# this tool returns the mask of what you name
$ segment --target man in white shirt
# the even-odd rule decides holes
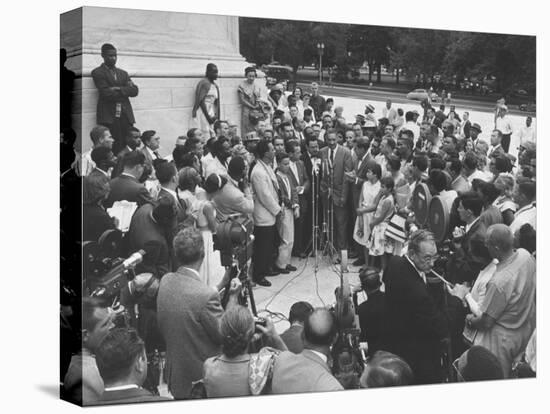
[[[502,105],[499,110],[498,115],[495,122],[495,129],[501,131],[502,135],[502,147],[507,154],[509,151],[510,142],[513,131],[512,123],[509,117],[506,116],[507,112],[507,108],[506,105]]]
[[[524,144],[526,142],[531,142],[536,143],[536,131],[534,127],[532,125],[532,118],[531,116],[527,116],[526,121],[526,125],[520,129],[519,134],[519,142],[520,146]]]
[[[82,176],[86,176],[90,174],[94,169],[96,167],[95,163],[91,158],[91,153],[93,149],[102,146],[112,149],[113,144],[114,140],[109,129],[103,126],[96,126],[91,130],[90,135],[93,145],[91,149],[82,154],[80,170]]]
[[[520,229],[523,224],[530,224],[536,231],[536,183],[529,181],[517,184],[513,196],[514,200],[518,205],[518,209],[514,215],[514,220],[509,227],[514,234]]]
[[[407,111],[405,114],[405,121],[406,121],[402,128],[410,131],[413,132],[413,138],[415,142],[418,138],[420,134],[420,129],[418,125],[414,120],[418,113],[415,114],[415,111]]]
[[[393,123],[396,119],[397,117],[397,113],[395,109],[391,107],[392,103],[391,99],[387,99],[386,101],[386,105],[383,109],[382,111],[382,115],[383,117],[388,119],[389,123],[389,124],[393,125]]]

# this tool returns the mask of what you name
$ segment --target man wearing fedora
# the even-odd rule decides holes
[[[377,120],[374,114],[375,110],[375,107],[371,104],[367,104],[365,107],[365,112],[364,110],[365,116],[365,120],[374,122],[376,125],[377,121]]]
[[[469,131],[470,137],[473,143],[474,147],[476,146],[479,140],[478,135],[483,132],[479,124],[477,123],[473,123],[471,126]]]

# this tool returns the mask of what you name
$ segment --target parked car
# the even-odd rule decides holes
[[[428,99],[428,101],[433,102],[437,102],[438,98],[439,98],[438,94],[434,92],[430,92],[425,89],[415,89],[407,94],[406,97],[407,99],[414,100],[423,101],[424,99]]]
[[[530,94],[524,89],[517,89],[509,92],[506,97],[506,103],[514,105],[521,105],[525,104],[534,103],[536,100],[535,94]]]
[[[536,112],[536,103],[532,102],[528,102],[530,103],[521,104],[518,106],[521,111],[528,112]]]

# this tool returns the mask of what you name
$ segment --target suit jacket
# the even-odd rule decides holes
[[[302,338],[303,326],[299,325],[291,325],[287,330],[280,335],[281,338],[287,347],[289,351],[299,355],[304,349],[303,340]]]
[[[333,196],[334,204],[341,207],[345,206],[348,197],[349,187],[345,177],[345,172],[351,172],[353,168],[351,153],[348,149],[338,144],[334,160],[332,171],[333,176],[332,181]],[[320,154],[322,162],[322,172],[320,188],[321,193],[327,195],[330,185],[329,148],[325,147],[320,150]]]
[[[93,169],[88,176],[96,176],[101,178],[108,182],[112,178],[107,175],[106,175],[96,167],[96,168]]]
[[[305,201],[310,191],[311,182],[307,173],[305,165],[302,160],[298,160],[295,164],[296,164],[297,176],[291,171],[289,175],[290,180],[295,189],[298,186],[304,186],[304,190],[302,194],[298,194],[301,215],[307,208],[307,204]]]
[[[82,205],[82,241],[97,241],[104,232],[111,229],[115,229],[114,221],[102,207],[98,205]]]
[[[274,226],[277,216],[281,210],[278,197],[277,180],[273,172],[273,176],[266,170],[271,167],[265,165],[262,161],[258,161],[255,166],[251,174],[251,183],[254,196],[254,205],[253,218],[256,226]]]
[[[137,96],[139,91],[137,86],[127,84],[131,79],[126,71],[115,67],[116,79],[106,65],[103,64],[93,70],[91,74],[99,93],[97,105],[97,124],[112,124],[115,119],[117,102],[121,104],[121,111],[127,118],[131,124],[135,124],[135,119],[129,97],[133,97]],[[112,91],[111,87],[120,87],[120,91]]]
[[[99,401],[94,402],[92,405],[100,405],[121,404],[136,403],[149,402],[170,401],[170,398],[154,395],[148,391],[142,388],[135,388],[131,389],[110,391],[105,391]]]
[[[132,218],[128,234],[130,248],[132,253],[141,249],[145,250],[146,253],[142,262],[135,268],[139,272],[150,272],[159,279],[171,270],[172,263],[170,246],[164,229],[154,222],[151,215],[153,208],[153,204],[145,204],[136,210]]]
[[[161,281],[157,298],[157,316],[160,330],[165,341],[167,355],[166,376],[169,389],[174,397],[178,399],[189,397],[192,382],[201,379],[203,375],[203,364],[206,359],[221,353],[221,346],[222,340],[219,330],[219,325],[223,312],[218,292],[202,282],[198,276],[188,269],[180,267],[177,272],[165,275]]]
[[[104,204],[106,208],[110,208],[117,201],[125,200],[138,203],[138,207],[144,204],[153,202],[153,199],[143,184],[139,182],[136,178],[131,176],[123,174],[115,178],[110,181],[110,192],[108,198]]]
[[[355,182],[350,183],[352,191],[354,211],[358,206],[359,202],[360,194],[362,190],[362,186],[366,179],[367,167],[370,160],[374,161],[374,159],[369,151],[363,160],[356,160],[354,164],[354,169],[356,176]]]
[[[216,192],[213,198],[213,203],[217,211],[217,218],[220,222],[226,219],[229,215],[237,213],[243,214],[249,216],[251,216],[254,211],[254,203],[250,193],[246,195],[236,186],[232,179],[228,179],[227,183],[220,191]]]
[[[315,191],[315,194],[319,194],[320,185],[321,181],[319,175],[314,179],[312,172],[313,163],[307,151],[302,152],[302,160],[304,164],[304,168],[308,179],[310,184],[309,185],[309,190],[306,194],[306,199],[311,200],[312,193]],[[319,173],[321,172],[321,168],[319,165]],[[312,187],[315,185],[315,188]]]
[[[176,219],[176,227],[185,221],[187,217],[185,206],[178,197],[177,201],[172,194],[162,187],[161,186],[157,199],[158,201],[162,198],[167,197],[171,200],[173,200],[177,210]]]
[[[114,178],[118,177],[123,171],[123,159],[126,154],[132,151],[130,149],[127,145],[117,154],[117,162],[112,172],[111,177]]]
[[[405,256],[401,257],[394,256],[390,260],[384,274],[386,311],[385,345],[384,349],[397,354],[405,359],[414,371],[424,360],[436,361],[440,354],[440,341],[448,335],[448,321],[442,310],[437,307],[434,298],[429,294],[428,287],[411,263]]]
[[[479,218],[462,238],[460,249],[455,254],[453,260],[449,262],[449,266],[454,265],[449,269],[452,270],[451,278],[454,283],[470,282],[473,283],[480,271],[490,263],[492,259],[485,244],[485,237],[488,227],[485,221]]]
[[[343,390],[342,386],[338,381],[331,373],[326,363],[316,354],[310,350],[306,349],[298,355],[288,351],[281,352],[277,358],[273,370],[272,385],[270,393],[275,394],[299,393],[308,392],[321,392]]]
[[[292,208],[296,205],[299,205],[298,195],[297,194],[296,189],[288,175],[285,175],[289,184],[290,194],[284,183],[283,179],[280,175],[281,173],[276,174],[278,180],[279,188],[280,201],[285,208]]]
[[[139,151],[144,154],[145,158],[145,164],[149,165],[154,171],[153,163],[154,159],[155,159],[154,156],[152,156],[150,152],[145,145],[142,148],[137,151]]]
[[[367,300],[360,304],[357,309],[361,332],[360,340],[368,342],[368,351],[369,355],[373,355],[378,350],[383,349],[382,341],[383,341],[385,325],[385,308],[386,304],[385,297],[385,293],[379,290],[370,294]]]

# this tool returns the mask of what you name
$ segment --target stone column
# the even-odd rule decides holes
[[[111,43],[117,48],[118,54],[117,66],[127,71],[139,89],[139,95],[131,100],[136,120],[135,126],[141,130],[155,129],[161,138],[161,153],[165,155],[171,152],[177,137],[185,134],[189,127],[196,83],[204,76],[207,63],[212,62],[218,66],[221,101],[221,117],[240,126],[240,106],[237,93],[237,85],[244,77],[245,59],[239,54],[239,36],[238,17],[228,16],[92,7],[83,7],[61,15],[61,46],[67,49],[68,58],[66,66],[77,73],[72,109],[73,125],[81,126],[78,136],[82,138],[82,152],[91,147],[89,132],[96,123],[96,107],[98,94],[90,72],[103,62],[100,49],[103,43]]]

